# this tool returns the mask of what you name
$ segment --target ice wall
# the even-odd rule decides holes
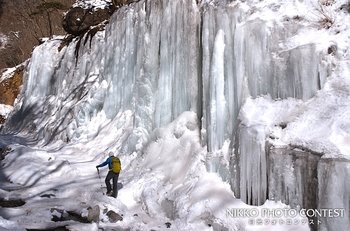
[[[10,129],[24,130],[31,134],[40,131],[37,138],[44,136],[47,141],[58,138],[69,141],[82,138],[89,139],[98,133],[98,127],[86,129],[93,120],[103,121],[112,120],[121,111],[130,110],[134,112],[134,131],[129,146],[145,142],[150,131],[171,121],[184,111],[190,110],[195,111],[202,120],[202,141],[210,153],[220,152],[225,142],[233,141],[238,123],[237,118],[240,106],[246,97],[268,94],[276,98],[293,97],[307,99],[323,84],[320,75],[318,54],[313,44],[283,50],[279,45],[300,27],[292,23],[286,25],[272,24],[260,19],[246,21],[249,15],[243,8],[226,3],[197,5],[196,1],[176,0],[157,0],[155,1],[141,1],[122,8],[115,13],[105,31],[97,33],[92,39],[86,36],[80,40],[77,38],[66,47],[58,51],[62,39],[54,39],[36,48],[27,71],[20,106],[17,112],[7,124]]]
[[[134,125],[137,136],[142,137],[155,128],[169,123],[181,113],[188,110],[197,111],[198,103],[197,97],[198,93],[199,64],[198,47],[198,10],[193,1],[142,1],[129,7],[122,8],[113,16],[105,31],[97,33],[91,40],[87,35],[81,39],[77,38],[66,47],[58,51],[62,39],[54,39],[35,49],[29,66],[27,70],[25,83],[23,87],[22,100],[17,112],[8,123],[8,129],[16,129],[33,133],[38,130],[44,132],[37,139],[45,137],[47,141],[58,138],[68,141],[81,138],[90,139],[98,133],[98,129],[90,130],[88,125],[97,117],[102,126],[105,121],[112,120],[120,112],[131,109],[134,113]],[[130,137],[134,142],[129,144],[135,146],[136,138]]]
[[[115,13],[105,31],[99,32],[93,37],[77,38],[66,47],[58,50],[63,39],[58,38],[47,42],[35,49],[28,68],[20,102],[17,106],[17,112],[11,117],[6,126],[9,131],[15,130],[35,134],[35,138],[47,143],[58,138],[67,142],[91,139],[119,113],[129,109],[133,112],[134,128],[125,144],[127,151],[140,150],[153,129],[169,123],[181,113],[190,110],[196,112],[202,123],[202,144],[207,146],[209,154],[207,161],[209,169],[220,172],[224,179],[231,179],[232,186],[245,201],[260,205],[266,196],[266,158],[262,128],[243,128],[237,133],[238,122],[237,118],[240,108],[246,97],[269,94],[274,98],[294,97],[308,100],[322,85],[324,77],[320,69],[318,53],[313,44],[286,49],[282,44],[302,26],[294,23],[281,24],[268,22],[258,18],[248,20],[249,14],[244,8],[226,3],[197,5],[196,1],[178,0],[155,0],[153,1],[141,1],[122,8]],[[227,146],[225,155],[221,152],[225,144]],[[232,152],[236,143],[235,156]]]
[[[219,172],[223,179],[229,181],[236,196],[242,198],[243,201],[254,204],[261,204],[265,201],[267,193],[266,171],[265,134],[264,129],[255,127],[251,128],[238,127],[239,122],[237,118],[242,104],[248,96],[255,97],[268,94],[274,99],[293,97],[306,100],[313,96],[317,90],[323,86],[325,79],[325,74],[316,46],[312,43],[301,46],[287,47],[288,39],[296,33],[302,26],[297,23],[271,23],[259,18],[248,20],[247,12],[232,4],[230,6],[219,4],[217,6],[207,5],[202,7],[201,47],[202,57],[202,124],[204,133],[202,137],[202,142],[207,145],[210,154],[207,163],[210,170]],[[228,142],[229,149],[224,151]],[[218,40],[222,41],[219,47]]]
[[[52,39],[35,49],[27,70],[20,101],[15,112],[7,122],[4,131],[19,131],[29,134],[34,138],[45,143],[58,139],[68,142],[91,140],[121,112],[129,109],[133,114],[133,128],[125,145],[128,151],[141,150],[151,131],[158,127],[168,124],[182,112],[190,110],[196,112],[202,123],[202,144],[208,147],[208,167],[213,170],[221,169],[225,179],[232,179],[233,189],[241,188],[239,194],[245,201],[258,204],[263,203],[266,193],[266,157],[264,142],[265,134],[262,127],[242,128],[237,132],[239,122],[237,118],[241,105],[247,97],[269,94],[274,98],[296,97],[304,100],[310,98],[323,84],[325,77],[320,63],[319,52],[312,43],[301,46],[291,47],[284,46],[288,38],[304,26],[294,21],[290,22],[276,23],[259,18],[250,18],[251,12],[245,8],[227,1],[204,1],[199,6],[195,0],[144,0],[119,9],[112,17],[105,31],[99,32],[93,37],[76,38],[67,46],[58,51],[63,38]],[[228,151],[223,155],[222,150],[226,144]]]
[[[202,51],[203,55],[202,68],[203,94],[203,125],[207,132],[206,136],[209,152],[215,152],[221,149],[223,144],[226,139],[232,140],[237,127],[237,116],[242,103],[246,97],[251,96],[255,97],[261,95],[269,94],[274,98],[282,98],[293,97],[306,100],[313,96],[316,91],[322,87],[325,78],[316,49],[314,44],[310,44],[284,49],[283,45],[293,33],[300,29],[300,25],[291,23],[284,25],[268,23],[262,19],[247,20],[247,16],[244,11],[238,8],[219,5],[218,7],[206,6],[202,7]],[[218,38],[222,40],[221,44],[224,48],[221,53],[217,44]]]

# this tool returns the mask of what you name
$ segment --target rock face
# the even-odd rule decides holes
[[[113,8],[103,9],[98,9],[94,11],[91,9],[84,9],[80,7],[74,7],[69,10],[63,20],[62,25],[64,29],[67,33],[72,34],[77,36],[82,34],[84,33],[92,27],[97,25],[104,21],[109,19],[113,12]]]
[[[33,47],[39,44],[42,37],[48,37],[52,35],[61,35],[65,33],[61,25],[62,23],[62,15],[76,0],[0,0],[0,70],[4,68],[13,67],[23,62],[30,57]]]
[[[268,152],[268,172],[267,176],[268,180],[268,198],[272,200],[278,201],[280,200],[294,208],[296,208],[298,205],[304,208],[317,208],[317,195],[318,191],[317,168],[318,163],[322,156],[314,153],[297,149],[287,148],[276,148],[271,146]]]
[[[62,25],[65,31],[70,34],[77,36],[81,35],[93,27],[109,19],[114,12],[116,10],[123,6],[137,1],[138,0],[113,0],[111,5],[103,9],[99,8],[88,8],[88,9],[78,6],[72,8],[68,11],[63,19]]]
[[[291,206],[291,208],[296,208],[300,207],[306,209],[316,209],[318,206],[318,192],[319,184],[317,176],[318,170],[318,164],[321,158],[321,155],[307,151],[305,151],[288,147],[284,148],[277,148],[271,145],[268,151],[268,161],[267,159],[268,172],[267,176],[268,182],[268,200],[280,201]],[[316,218],[310,218],[311,222],[310,226],[311,230],[317,230],[317,222]]]
[[[12,77],[0,82],[0,104],[13,105],[16,98],[20,91],[20,86],[22,85],[23,79],[23,69],[24,67],[22,66],[15,71]],[[0,124],[1,122],[1,117],[0,119]]]
[[[0,116],[0,125],[5,123],[6,119],[1,115]]]

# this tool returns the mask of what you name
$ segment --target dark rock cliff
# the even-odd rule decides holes
[[[76,1],[72,0],[0,0],[0,70],[4,68],[13,67],[21,63],[30,57],[33,48],[40,43],[40,38],[55,35],[61,35],[65,34],[61,24],[63,15],[72,5]]]

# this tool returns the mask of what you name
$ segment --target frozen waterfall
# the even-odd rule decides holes
[[[246,97],[267,94],[277,98],[294,97],[306,99],[312,96],[321,86],[325,78],[320,70],[319,55],[312,44],[287,50],[277,46],[289,36],[280,25],[270,25],[259,19],[245,22],[245,12],[241,8],[226,6],[214,6],[207,4],[198,7],[195,1],[141,1],[118,11],[112,18],[105,31],[97,33],[89,42],[89,38],[76,39],[66,47],[58,51],[61,39],[54,39],[35,49],[26,76],[21,103],[17,113],[7,125],[29,131],[41,130],[50,131],[51,136],[69,140],[84,136],[89,137],[95,135],[90,131],[80,131],[81,124],[87,124],[95,117],[102,114],[112,120],[120,111],[129,110],[134,111],[134,128],[147,134],[155,128],[167,124],[184,111],[191,110],[202,116],[203,140],[211,153],[221,149],[226,140],[233,140],[236,131],[239,108]],[[49,114],[57,118],[51,121],[45,115]],[[26,126],[28,117],[31,121],[32,127]],[[20,120],[27,121],[19,124]]]
[[[37,134],[32,138],[44,144],[60,139],[66,142],[74,142],[78,140],[90,140],[97,136],[101,128],[117,117],[118,114],[130,109],[133,115],[133,130],[125,143],[128,151],[140,151],[149,138],[150,133],[155,129],[168,124],[185,111],[194,111],[201,122],[201,145],[207,145],[208,155],[208,168],[215,171],[222,168],[222,177],[231,183],[233,190],[244,202],[262,205],[268,196],[279,199],[283,196],[288,203],[298,203],[292,200],[294,194],[303,193],[304,188],[297,182],[293,185],[281,185],[277,182],[272,183],[276,188],[272,191],[268,177],[274,171],[286,171],[285,178],[288,173],[278,156],[270,161],[276,168],[269,168],[267,162],[270,157],[266,152],[266,127],[239,125],[238,117],[240,109],[246,98],[269,94],[274,99],[293,97],[304,100],[311,98],[324,85],[328,67],[323,64],[320,52],[313,43],[292,47],[288,39],[304,26],[294,22],[273,23],[260,18],[248,18],[252,14],[245,7],[221,1],[217,4],[207,3],[197,4],[195,0],[144,0],[122,8],[115,13],[104,31],[100,31],[93,37],[76,38],[67,46],[60,48],[62,38],[58,37],[50,40],[35,49],[26,72],[21,96],[14,113],[7,122],[3,131],[19,131],[29,134]],[[226,144],[228,154],[221,153]],[[92,121],[99,126],[89,126]],[[300,168],[306,167],[300,163]],[[296,190],[290,192],[290,187]],[[323,176],[327,173],[319,172]]]

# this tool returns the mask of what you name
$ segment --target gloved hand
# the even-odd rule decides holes
[[[96,169],[99,170],[99,168],[100,167],[96,166]]]

